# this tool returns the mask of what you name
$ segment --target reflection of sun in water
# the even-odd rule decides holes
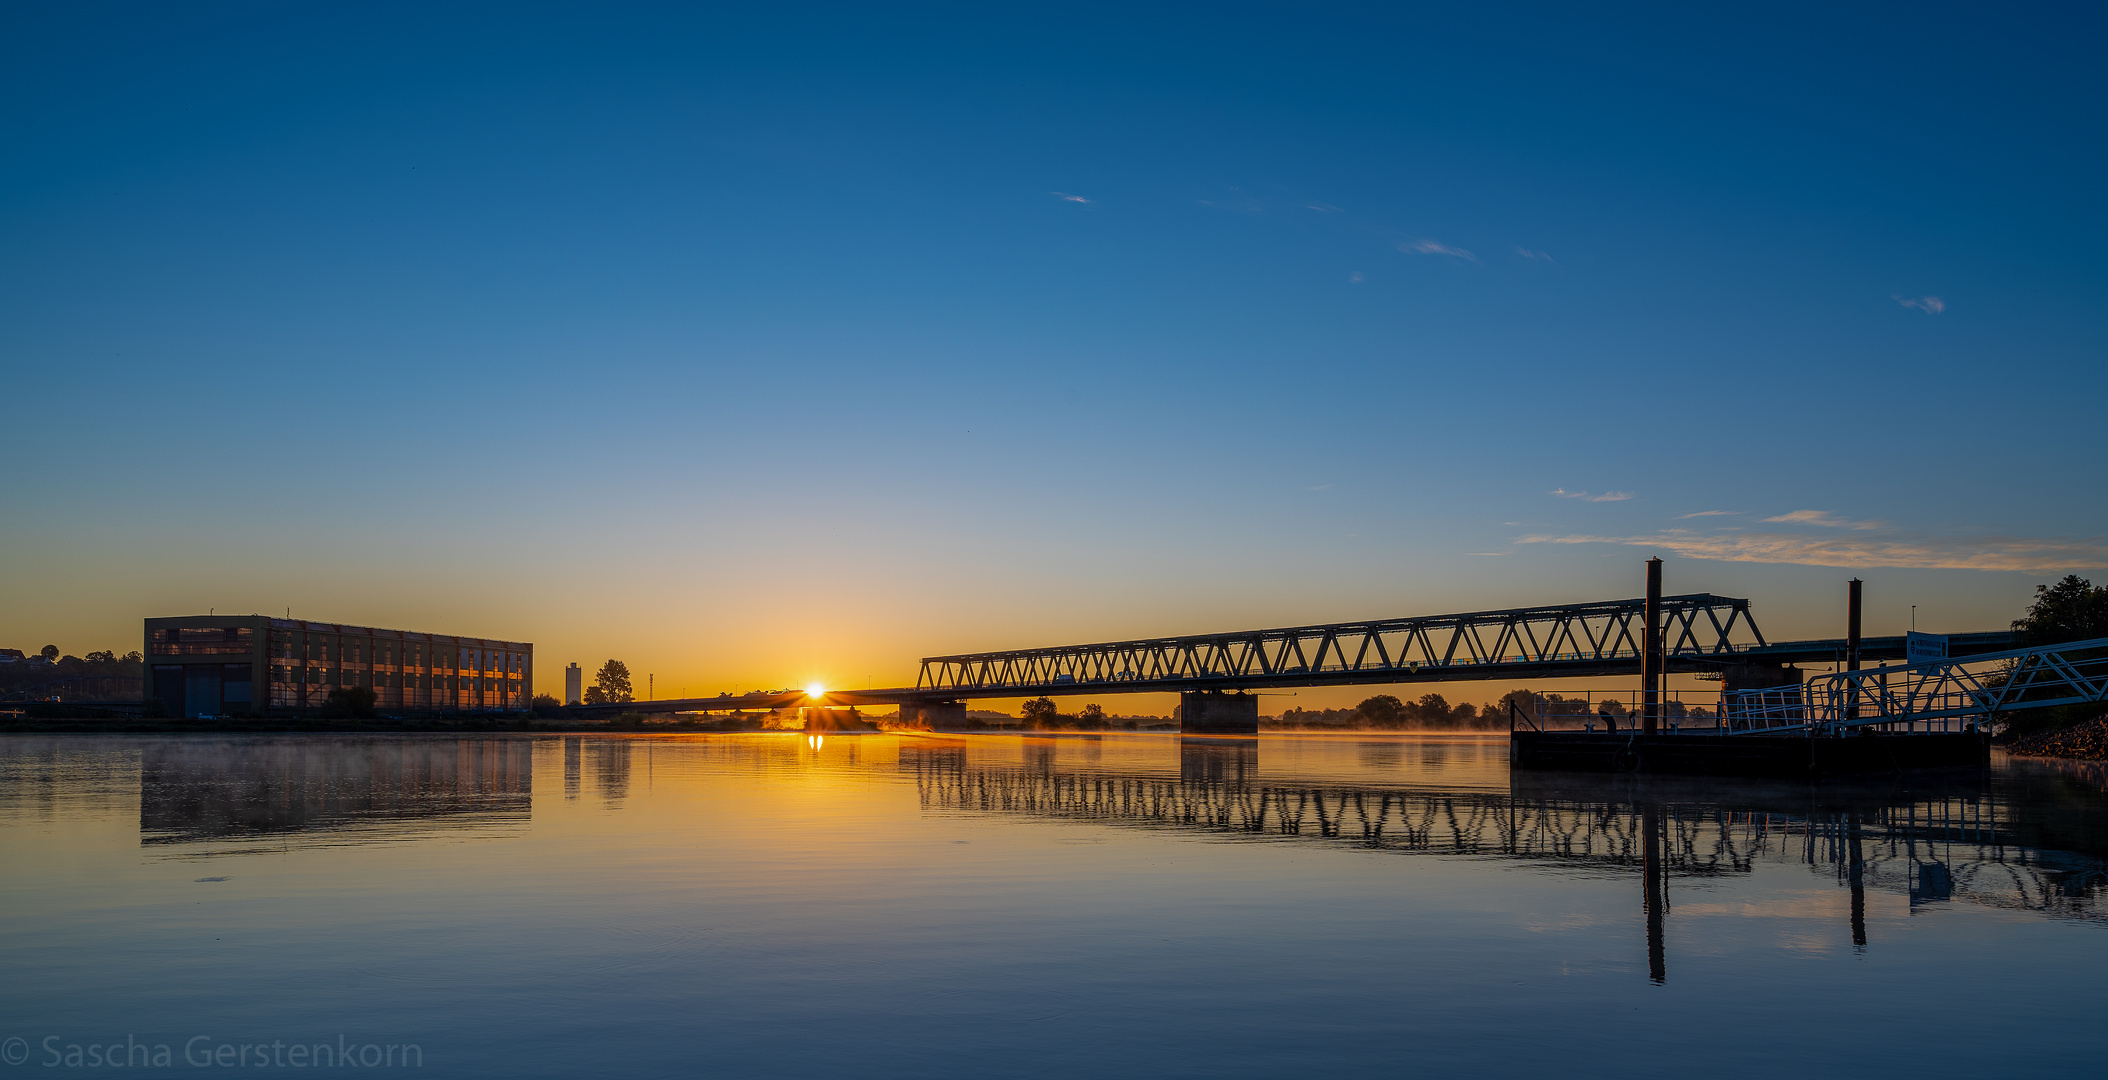
[[[824,736],[816,734],[808,735],[808,744],[810,748],[816,750],[821,749],[824,743]]]
[[[818,698],[823,697],[826,693],[826,688],[821,684],[817,682],[809,685],[806,689],[806,695],[811,698]]]

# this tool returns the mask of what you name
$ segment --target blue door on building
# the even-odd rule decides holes
[[[186,673],[182,716],[191,718],[220,715],[220,701],[221,680],[219,671],[209,670],[193,670]]]

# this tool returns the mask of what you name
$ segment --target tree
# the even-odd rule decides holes
[[[1542,699],[1535,693],[1526,689],[1510,690],[1487,710],[1494,720],[1503,722],[1509,720],[1510,710],[1526,724],[1536,724],[1539,718],[1540,700],[1558,701],[1557,695]]]
[[[2074,575],[2069,575],[2053,586],[2037,586],[2036,599],[2025,617],[2012,623],[2012,629],[2020,633],[2024,643],[2031,646],[2056,644],[2061,642],[2108,637],[2108,587],[2095,587],[2087,580]]]
[[[601,691],[604,703],[628,703],[634,700],[631,673],[624,662],[609,658],[595,676],[595,688]]]
[[[2025,617],[2010,624],[2026,646],[2053,645],[2071,641],[2108,637],[2108,588],[2096,587],[2076,575],[2068,575],[2053,586],[2037,586],[2036,598]],[[2066,727],[2101,715],[2097,704],[2016,710],[2000,717],[2008,735]],[[2001,674],[1986,681],[1990,685],[2001,685],[2010,674]],[[2098,651],[2088,649],[2087,654],[2066,654],[2068,659],[2078,659]]]
[[[544,694],[535,694],[531,700],[530,706],[531,710],[536,717],[547,719],[559,716],[562,705],[560,701],[552,695]]]
[[[1101,705],[1094,703],[1084,705],[1077,717],[1077,726],[1082,729],[1089,730],[1104,730],[1111,725]]]
[[[98,664],[114,662],[117,658],[113,651],[105,650],[97,650],[88,652],[85,658],[86,662]]]
[[[47,662],[56,662],[60,655],[60,651],[57,646],[48,644],[40,650],[39,655],[43,657]]]
[[[1055,722],[1058,715],[1056,705],[1048,698],[1043,696],[1023,703],[1022,710],[1023,716],[1028,726],[1038,729],[1050,726]]]
[[[1416,704],[1415,711],[1421,726],[1444,726],[1449,722],[1450,708],[1445,698],[1441,694],[1429,693],[1421,697]]]
[[[1380,728],[1396,728],[1403,724],[1406,706],[1399,698],[1388,694],[1379,694],[1366,699],[1357,706],[1355,711],[1363,721]]]
[[[598,685],[585,687],[582,697],[583,704],[590,705],[603,705],[609,703],[607,693]]]

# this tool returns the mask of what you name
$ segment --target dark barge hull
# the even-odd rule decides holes
[[[1925,769],[1980,768],[1989,764],[1989,736],[1978,733],[1876,734],[1813,737],[1788,735],[1655,735],[1516,731],[1511,736],[1511,767],[1521,770],[1768,777],[1799,777],[1861,775]]]

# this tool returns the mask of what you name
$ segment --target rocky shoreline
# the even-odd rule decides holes
[[[2033,757],[2055,757],[2094,761],[2108,760],[2108,716],[2060,729],[2023,736],[2001,747],[2010,755]]]

